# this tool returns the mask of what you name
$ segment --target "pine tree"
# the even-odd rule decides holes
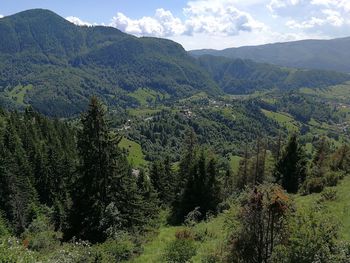
[[[8,122],[4,133],[0,160],[1,164],[0,175],[0,196],[1,194],[0,210],[4,210],[10,222],[13,222],[16,233],[20,233],[23,231],[30,221],[31,206],[37,202],[37,197],[36,192],[33,186],[33,178],[31,168],[27,160],[27,156],[23,148],[19,137],[16,131],[16,119],[11,119],[13,120]]]
[[[328,157],[330,153],[330,148],[328,143],[325,137],[322,137],[320,141],[318,143],[316,147],[316,152],[312,161],[313,166],[312,169],[312,176],[317,177],[324,177],[327,169],[329,165],[328,164]]]
[[[174,201],[175,195],[175,191],[176,181],[175,174],[172,168],[171,162],[169,157],[166,157],[165,160],[153,162],[150,168],[150,179],[153,186],[156,191],[161,202],[166,205],[170,205]]]
[[[204,219],[208,212],[215,214],[217,206],[221,200],[221,193],[218,180],[219,171],[215,159],[208,157],[204,150],[201,150],[200,154],[193,160],[188,172],[187,173],[187,179],[183,190],[173,208],[173,215],[176,222],[183,222],[187,215],[194,210],[198,210],[200,214],[199,219]]]
[[[277,162],[275,170],[275,175],[276,179],[288,193],[294,193],[298,192],[300,185],[305,181],[306,177],[307,162],[305,157],[305,153],[303,149],[299,144],[296,135],[292,135],[279,161]]]
[[[138,191],[140,195],[142,198],[142,208],[141,206],[142,214],[142,218],[144,221],[144,225],[148,224],[153,221],[152,220],[156,218],[159,212],[159,202],[157,194],[149,178],[145,173],[142,169],[137,179],[137,185]]]
[[[237,173],[235,185],[238,190],[243,190],[248,185],[249,181],[249,176],[250,178],[249,171],[249,162],[248,147],[246,143],[245,148],[245,150],[244,157],[240,160],[239,165],[238,171]]]
[[[104,237],[99,229],[99,225],[105,209],[108,204],[107,195],[107,189],[110,185],[109,180],[113,173],[113,162],[115,143],[111,141],[110,132],[105,117],[105,111],[100,101],[94,96],[90,102],[88,110],[81,118],[82,129],[78,132],[78,151],[80,159],[78,172],[79,176],[75,184],[75,189],[73,195],[73,209],[72,226],[73,234],[79,237],[93,241],[102,241]]]
[[[78,149],[80,160],[78,172],[79,174],[75,184],[75,190],[73,196],[73,205],[71,221],[72,225],[70,234],[94,242],[102,241],[106,239],[110,229],[114,231],[125,229],[130,230],[142,229],[146,223],[144,217],[148,212],[150,208],[144,206],[144,197],[137,184],[137,179],[132,173],[131,167],[128,163],[127,158],[117,146],[120,140],[109,128],[105,116],[105,112],[101,103],[94,96],[91,100],[87,113],[82,116],[82,129],[78,134]],[[118,215],[119,221],[113,220],[113,215]]]

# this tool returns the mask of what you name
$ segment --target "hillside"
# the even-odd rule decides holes
[[[268,63],[289,67],[303,68],[312,69],[331,70],[349,73],[350,71],[350,55],[348,51],[350,43],[350,38],[340,38],[342,39],[324,40],[307,40],[283,43],[270,44],[257,46],[249,46],[237,48],[230,48],[222,50],[195,50],[190,52],[192,55],[197,56],[208,54],[210,55],[221,56],[232,58],[251,59],[257,62]]]
[[[160,100],[165,97],[179,98],[191,95],[199,91],[204,91],[210,94],[217,94],[221,92],[203,69],[202,70],[180,45],[168,40],[152,38],[137,38],[123,33],[116,29],[107,27],[82,27],[76,26],[50,11],[37,9],[23,12],[0,19],[0,36],[2,40],[0,44],[0,97],[1,104],[11,108],[31,105],[37,110],[48,115],[59,116],[69,116],[79,113],[87,103],[89,97],[94,94],[101,96],[110,106],[137,106],[140,102],[129,94],[141,88],[145,88],[156,92],[156,98]],[[24,99],[19,101],[13,99],[14,88]],[[32,89],[26,89],[27,85],[32,85]]]
[[[99,96],[113,112],[123,109],[134,108],[170,103],[202,93],[215,97],[228,93],[239,94],[253,93],[257,91],[276,88],[283,91],[298,88],[321,88],[341,84],[350,79],[348,75],[328,71],[310,70],[296,70],[245,60],[235,60],[205,56],[195,59],[186,52],[181,45],[169,40],[154,38],[139,38],[123,33],[115,28],[99,26],[91,27],[77,26],[48,10],[37,9],[26,11],[0,19],[0,94],[0,105],[9,109],[22,109],[29,106],[46,115],[60,117],[69,117],[78,115],[86,105],[89,98],[93,95]]]
[[[215,80],[225,93],[234,94],[243,94],[250,93],[261,90],[276,89],[283,91],[300,88],[322,88],[342,83],[350,79],[350,76],[346,74],[330,71],[314,70],[307,70],[286,68],[264,63],[258,63],[251,60],[233,59],[222,57],[218,57],[210,55],[203,55],[198,58],[199,64],[208,71],[212,78]]]

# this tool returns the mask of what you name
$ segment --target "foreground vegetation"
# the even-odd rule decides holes
[[[201,139],[193,129],[187,128],[180,146],[179,162],[174,163],[175,158],[167,153],[147,163],[138,144],[122,137],[111,128],[105,114],[105,108],[97,98],[92,98],[88,109],[81,117],[80,124],[47,119],[29,108],[23,113],[1,111],[0,121],[1,140],[0,185],[0,262],[240,262],[346,262],[350,255],[349,235],[348,231],[347,194],[349,188],[350,150],[346,145],[334,146],[325,135],[314,142],[314,151],[307,153],[297,134],[277,133],[274,141],[269,141],[268,137],[258,137],[254,143],[246,144],[239,157],[232,155],[229,160],[217,155],[214,150],[200,143]]]

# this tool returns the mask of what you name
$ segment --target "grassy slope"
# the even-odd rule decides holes
[[[194,227],[193,231],[197,236],[205,236],[201,241],[196,241],[197,249],[197,254],[192,259],[192,263],[201,263],[205,256],[223,247],[225,242],[227,233],[225,231],[226,220],[232,218],[232,211],[225,214],[222,214],[215,218],[214,218],[207,222],[203,222]],[[350,175],[341,181],[336,188],[338,198],[334,201],[329,201],[325,202],[326,209],[342,223],[341,236],[343,240],[350,241]],[[131,263],[161,263],[163,254],[167,244],[175,239],[175,233],[182,227],[165,227],[165,226],[160,229],[158,236],[150,242],[144,245],[144,253],[130,262]],[[314,206],[316,201],[322,196],[319,193],[306,196],[296,196],[295,199],[298,208],[308,209]]]
[[[242,158],[242,157],[235,155],[230,155],[230,164],[231,168],[234,173],[238,173],[237,172],[239,168],[239,165],[240,161]]]
[[[326,209],[338,220],[342,223],[341,228],[342,228],[340,232],[342,239],[347,240],[345,241],[350,241],[350,176],[346,176],[335,188],[337,191],[337,199],[334,201],[329,201],[325,202]],[[300,196],[296,197],[297,206],[308,209],[310,207],[314,206],[316,201],[320,198],[321,194],[314,194],[306,196]]]
[[[24,99],[27,93],[28,92],[34,88],[32,87],[34,86],[30,85],[25,86],[19,85],[10,90],[7,90],[5,95],[11,98],[19,104],[22,105],[26,105],[26,103],[24,101]]]
[[[274,112],[262,109],[262,111],[266,117],[270,118],[274,120],[280,124],[282,126],[287,128],[289,132],[294,132],[299,130],[298,124],[289,114],[285,113]]]
[[[346,102],[349,100],[350,96],[350,82],[347,82],[347,83],[339,85],[332,86],[327,88],[319,89],[302,88],[300,91],[305,94],[318,96],[325,99],[334,100],[344,101]]]
[[[127,150],[129,154],[128,155],[128,160],[133,166],[134,167],[140,167],[146,165],[147,163],[144,158],[144,155],[142,151],[141,146],[137,143],[130,140],[126,138],[124,138],[120,141],[119,146],[119,147]]]
[[[133,92],[128,95],[138,100],[138,102],[142,105],[140,106],[145,106],[149,104],[149,103],[153,103],[156,101],[157,95],[162,101],[162,99],[166,99],[171,97],[167,94],[163,94],[161,93],[150,89],[140,88]]]
[[[228,215],[226,214],[222,214],[217,217],[207,222],[203,222],[197,225],[193,229],[194,234],[199,237],[204,237],[199,241],[195,242],[197,250],[196,255],[192,259],[192,263],[201,263],[204,257],[212,252],[217,251],[217,247],[218,248],[222,247],[226,239],[225,226],[225,222]],[[163,257],[166,247],[171,241],[175,240],[175,235],[176,231],[180,230],[184,227],[168,227],[164,226],[160,228],[158,236],[156,237],[150,242],[144,245],[143,252],[140,256],[133,259],[128,262],[133,263],[160,263],[164,262]]]

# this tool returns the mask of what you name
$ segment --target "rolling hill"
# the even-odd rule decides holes
[[[283,43],[279,43],[256,46],[250,46],[235,48],[230,48],[222,50],[194,50],[189,53],[195,56],[208,55],[222,56],[232,58],[250,59],[257,62],[268,63],[288,67],[314,69],[339,71],[341,72],[350,73],[350,55],[348,51],[350,46],[350,37],[344,38],[329,40],[307,40]]]
[[[258,63],[251,60],[236,59],[232,59],[224,57],[220,57],[209,55],[203,55],[198,58],[199,64],[208,71],[211,77],[215,80],[225,93],[232,94],[248,94],[256,91],[272,89],[277,89],[283,91],[307,87],[310,88],[323,88],[350,80],[350,76],[346,74],[331,71],[298,69],[280,67],[275,65],[263,63]]]

